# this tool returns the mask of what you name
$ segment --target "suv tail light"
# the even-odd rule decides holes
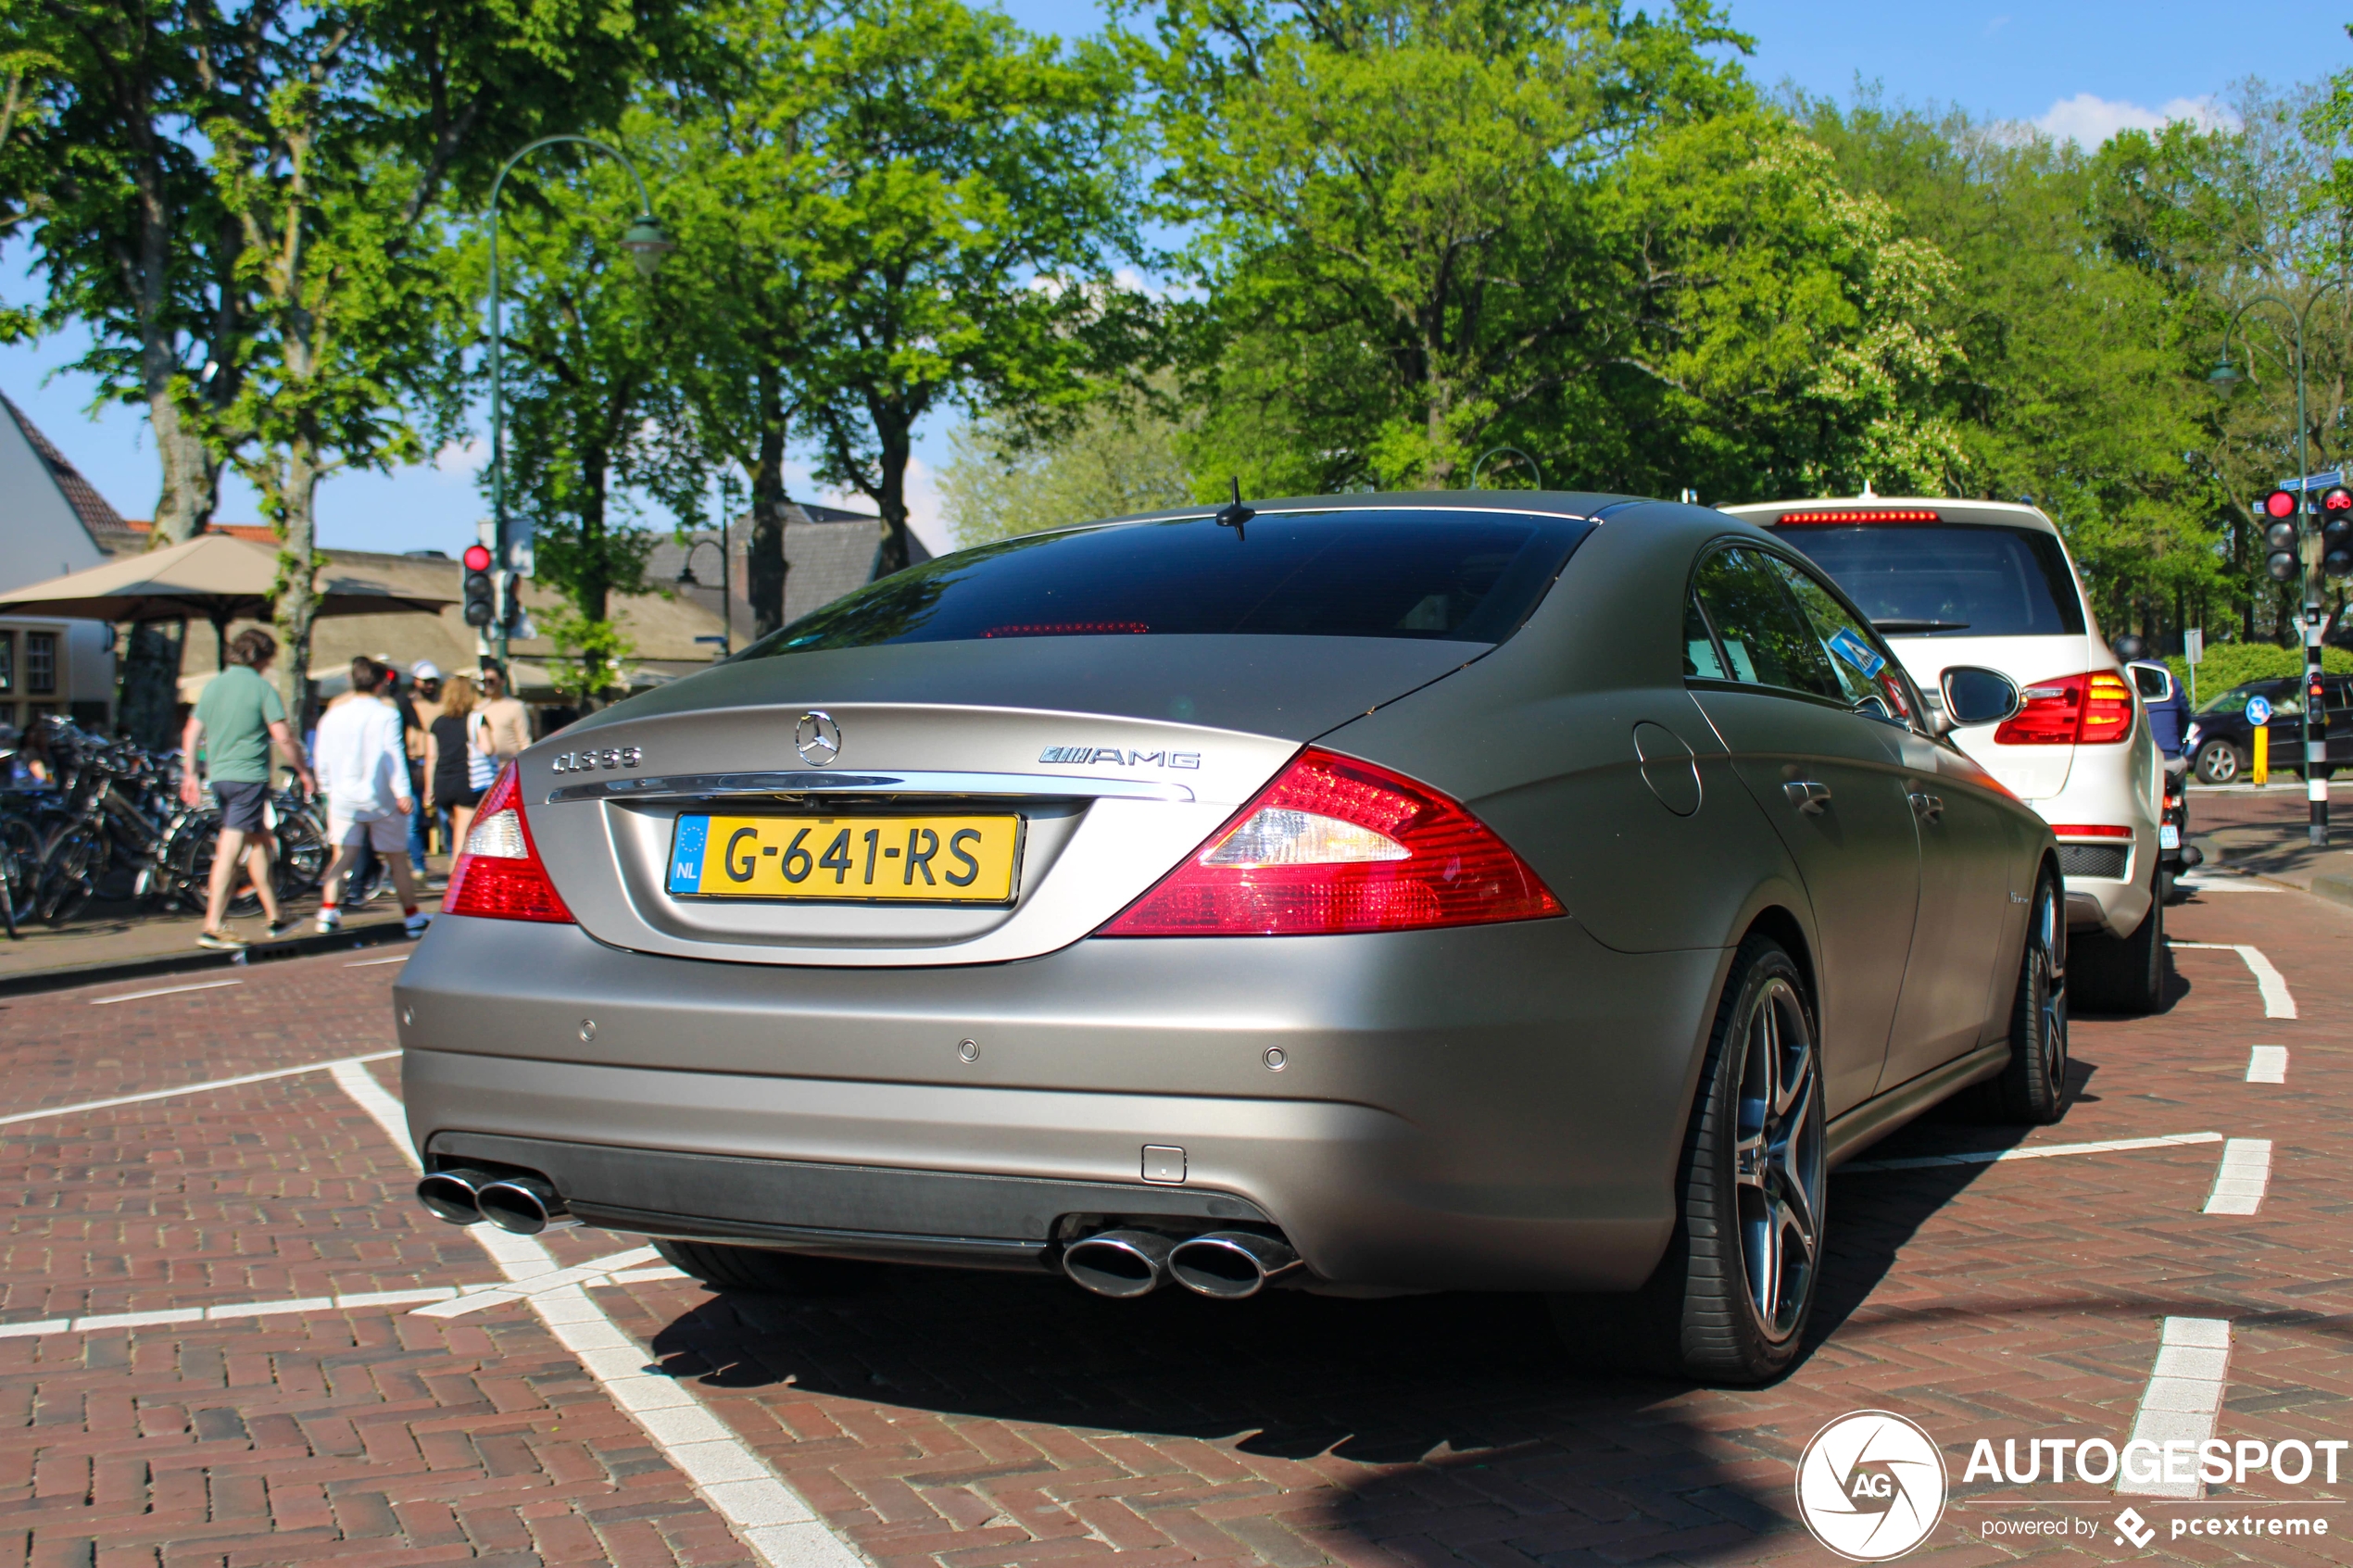
[[[510,762],[501,771],[481,802],[460,851],[452,861],[441,909],[447,914],[561,923],[575,923],[538,857],[524,814],[516,765]]]
[[[2039,682],[2023,689],[2024,704],[2020,712],[1996,729],[1994,742],[2006,745],[2069,745],[2120,743],[2130,736],[2133,721],[2133,690],[2114,671],[2099,671]]]
[[[1560,916],[1565,909],[1527,864],[1491,830],[1453,800],[1387,769],[1311,746],[1198,850],[1098,934],[1112,936],[1324,935],[1420,929]]]

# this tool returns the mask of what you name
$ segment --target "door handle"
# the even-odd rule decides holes
[[[1944,809],[1944,803],[1940,797],[1914,791],[1908,797],[1912,808],[1920,818],[1932,822],[1938,821]]]
[[[1831,793],[1828,785],[1817,782],[1801,781],[1786,783],[1783,786],[1785,795],[1793,805],[1803,813],[1819,815],[1831,797]]]

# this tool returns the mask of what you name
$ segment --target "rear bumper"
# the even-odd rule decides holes
[[[1672,1171],[1724,952],[1618,955],[1567,920],[1392,936],[1216,941],[1092,941],[1018,965],[877,972],[710,964],[601,948],[575,928],[454,919],[436,922],[397,988],[411,1133],[437,1163],[485,1160],[547,1171],[583,1217],[610,1228],[952,1262],[1044,1267],[1072,1216],[1126,1214],[1277,1224],[1319,1278],[1340,1284],[1433,1288],[1613,1289],[1641,1283],[1672,1228]],[[1145,1181],[1147,1148],[1182,1150],[1182,1181]]]

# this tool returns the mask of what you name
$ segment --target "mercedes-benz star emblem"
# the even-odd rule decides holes
[[[841,735],[838,726],[830,715],[821,710],[813,710],[802,715],[796,727],[795,743],[799,756],[812,766],[822,767],[835,759],[841,751]]]

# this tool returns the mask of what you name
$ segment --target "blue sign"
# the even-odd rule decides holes
[[[2268,699],[2259,695],[2249,698],[2246,706],[2245,712],[2247,721],[2251,725],[2259,727],[2267,724],[2271,714],[2271,705]]]
[[[2340,469],[2298,478],[2283,479],[2276,488],[2291,491],[2307,491],[2323,489],[2346,483],[2345,470]]]
[[[1866,679],[1875,678],[1886,662],[1853,628],[1843,628],[1828,641],[1828,646],[1841,658],[1862,673]]]

